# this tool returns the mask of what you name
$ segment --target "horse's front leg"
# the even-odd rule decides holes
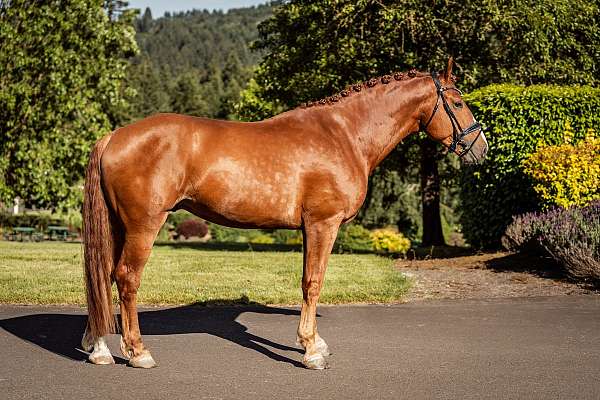
[[[342,216],[335,216],[327,219],[315,221],[309,219],[304,222],[304,263],[302,284],[303,298],[300,321],[298,329],[298,341],[305,349],[303,364],[310,369],[323,369],[328,367],[324,357],[329,355],[328,347],[324,340],[317,334],[316,319],[316,308],[323,282],[329,256],[336,238]]]

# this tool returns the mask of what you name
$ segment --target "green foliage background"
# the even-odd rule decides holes
[[[588,129],[600,127],[600,89],[587,86],[559,86],[537,85],[526,87],[503,84],[488,86],[467,95],[465,99],[486,128],[486,134],[489,144],[489,150],[485,164],[463,169],[461,176],[462,222],[463,232],[470,243],[477,246],[492,247],[497,246],[512,216],[541,208],[540,200],[533,189],[534,183],[523,171],[522,161],[530,154],[534,152],[540,143],[552,145],[563,143],[566,123],[572,126],[576,141],[584,137]]]
[[[522,85],[545,83],[598,85],[600,61],[600,7],[597,0],[442,1],[394,0],[297,0],[223,12],[191,11],[155,19],[147,10],[137,18],[118,0],[75,0],[36,2],[29,0],[0,1],[0,201],[10,205],[15,195],[38,207],[57,208],[78,207],[81,195],[80,187],[90,145],[99,137],[122,124],[162,111],[221,118],[263,119],[308,100],[332,94],[348,84],[393,71],[415,67],[422,70],[442,69],[450,54],[455,57],[461,88],[470,90],[503,81]],[[517,101],[526,90],[536,94],[536,87],[491,86],[466,97],[476,116],[492,128],[490,163],[460,173],[456,157],[440,158],[442,214],[446,230],[457,229],[461,212],[467,236],[474,245],[491,245],[510,214],[536,208],[533,193],[516,167],[533,142],[513,143],[518,137],[559,136],[567,118],[578,133],[584,125],[597,127],[597,116],[590,115],[591,100],[583,97],[597,96],[597,92],[571,95],[572,88],[557,89],[555,93]],[[366,203],[356,220],[370,228],[393,224],[414,242],[420,235],[419,150],[414,144],[423,138],[414,136],[400,145],[372,176]],[[517,192],[494,215],[483,213],[490,195],[510,196]],[[481,215],[489,219],[490,229],[475,226]],[[570,103],[582,100],[580,107]],[[248,44],[255,41],[253,52]]]
[[[260,37],[255,47],[266,51],[256,75],[256,80],[266,101],[278,100],[288,107],[308,100],[322,97],[342,89],[349,83],[397,70],[404,70],[415,67],[425,71],[443,68],[449,55],[454,56],[465,88],[480,87],[491,83],[504,82],[531,84],[551,81],[555,83],[593,83],[598,81],[598,70],[600,34],[600,10],[597,1],[548,0],[494,1],[465,0],[460,2],[407,0],[329,0],[319,1],[294,0],[274,9],[274,16],[259,25]]]
[[[122,110],[119,123],[124,124],[160,112],[173,112],[191,115],[225,119],[234,117],[232,109],[251,76],[253,66],[259,61],[261,53],[251,51],[248,45],[258,37],[257,24],[272,14],[271,5],[260,6],[230,10],[226,13],[219,11],[197,10],[178,13],[154,19],[148,8],[135,22],[136,38],[141,50],[140,55],[130,60],[127,83],[136,92],[129,98],[130,108]]]
[[[69,0],[39,2],[23,0],[12,0],[0,3],[0,162],[0,199],[11,205],[13,197],[18,196],[37,206],[50,208],[75,206],[80,202],[81,190],[76,187],[81,184],[91,143],[112,129],[114,117],[113,111],[125,105],[122,84],[128,64],[126,58],[138,51],[133,32],[125,13],[118,19],[110,19],[101,0]]]
[[[324,97],[342,89],[349,84],[393,71],[415,68],[425,71],[444,68],[449,54],[457,61],[456,72],[462,80],[458,85],[465,90],[498,82],[528,84],[552,81],[558,83],[597,83],[600,57],[600,10],[597,2],[554,0],[528,1],[478,1],[466,0],[461,2],[404,0],[396,1],[366,0],[327,0],[318,2],[293,0],[275,9],[273,16],[259,25],[260,36],[254,47],[266,52],[251,83],[241,96],[236,112],[245,120],[261,119],[305,101]],[[369,195],[357,221],[369,226],[395,225],[412,240],[418,239],[421,231],[418,152],[414,145],[421,138],[411,137],[396,149],[376,171],[370,183]],[[458,224],[459,211],[468,208],[459,206],[458,163],[453,156],[440,159],[442,217],[447,231]],[[481,243],[472,236],[475,244]]]

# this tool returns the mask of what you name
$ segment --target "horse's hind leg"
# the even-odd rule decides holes
[[[83,336],[82,341],[82,348],[86,351],[91,353],[88,360],[94,364],[101,365],[113,364],[115,363],[111,353],[107,345],[104,337],[100,337],[94,340],[92,339],[87,326]]]
[[[317,332],[316,321],[316,307],[322,286],[328,259],[334,243],[341,220],[341,216],[336,216],[325,220],[315,221],[305,221],[304,234],[304,266],[302,283],[303,295],[303,301],[298,332],[298,341],[305,349],[303,362],[306,367],[312,369],[323,369],[328,366],[323,356],[330,354],[327,345]]]
[[[149,368],[157,366],[150,353],[143,345],[139,326],[136,302],[138,289],[140,285],[142,272],[151,251],[155,238],[167,215],[165,212],[149,223],[144,224],[145,228],[141,229],[137,224],[137,230],[126,232],[122,254],[114,274],[118,289],[120,301],[122,335],[121,340],[121,350],[124,356],[129,357],[129,364],[134,367]]]

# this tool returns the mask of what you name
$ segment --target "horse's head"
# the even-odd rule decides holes
[[[469,164],[482,162],[487,152],[488,146],[481,126],[476,120],[462,98],[462,93],[455,87],[452,72],[453,61],[450,57],[446,70],[442,74],[432,73],[432,94],[436,99],[430,114],[426,114],[421,122],[422,127],[431,138],[444,144],[451,151],[457,154],[464,162]]]

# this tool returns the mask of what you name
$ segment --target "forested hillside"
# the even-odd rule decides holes
[[[130,107],[118,115],[118,123],[123,124],[159,112],[174,112],[218,118],[229,118],[232,104],[237,100],[240,91],[249,79],[252,68],[259,60],[261,54],[250,51],[249,44],[258,36],[257,25],[271,14],[272,5],[260,6],[223,11],[196,10],[167,15],[153,20],[150,10],[146,9],[135,23],[137,41],[140,48],[140,54],[131,60],[128,77],[129,87],[135,89],[136,94],[129,93]]]

